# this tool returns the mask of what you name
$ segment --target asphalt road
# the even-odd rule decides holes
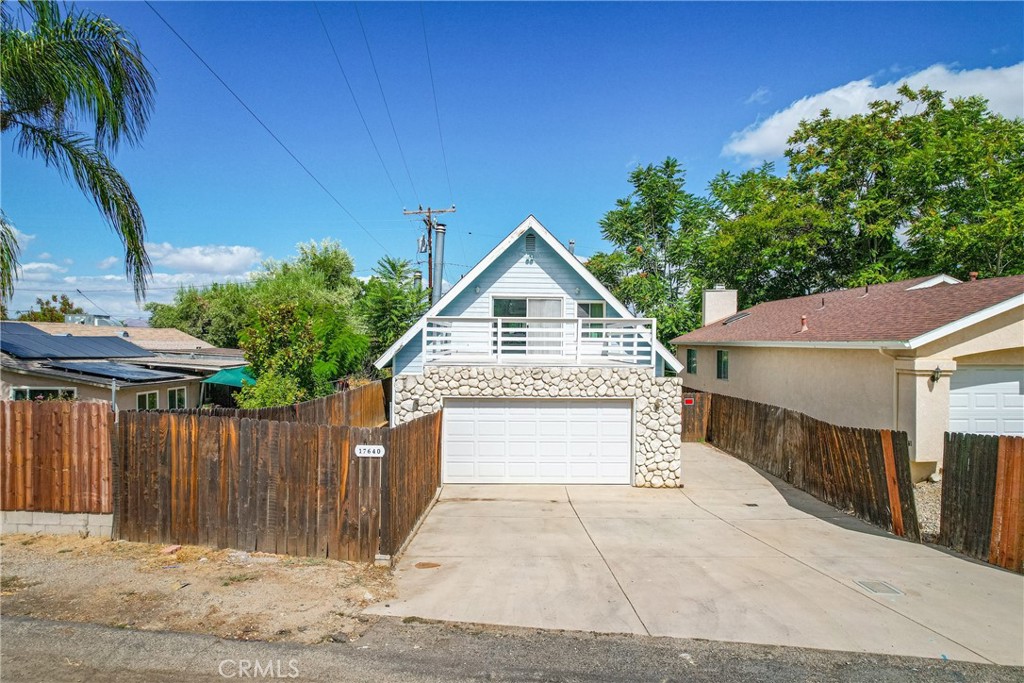
[[[754,681],[865,681],[1021,681],[1024,668],[724,642],[487,627],[382,619],[357,641],[307,646],[260,642],[227,641],[205,635],[123,630],[103,626],[5,617],[0,620],[0,678],[4,683],[101,681],[158,683],[174,681],[271,680],[422,683],[448,681],[703,681],[747,683]]]

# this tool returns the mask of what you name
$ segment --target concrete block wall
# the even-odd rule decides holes
[[[110,538],[112,534],[113,514],[66,513],[27,511],[3,511],[0,517],[0,533],[40,533],[56,535],[76,535],[87,531],[89,536]]]

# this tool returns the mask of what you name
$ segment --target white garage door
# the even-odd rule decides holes
[[[629,401],[501,399],[446,399],[444,406],[444,436],[443,479],[444,483],[530,483],[631,484],[632,409]]]
[[[1024,435],[1024,368],[997,366],[967,366],[955,371],[951,378],[950,405],[950,431],[983,434]]]

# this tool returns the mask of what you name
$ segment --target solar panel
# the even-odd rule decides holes
[[[175,379],[185,377],[181,374],[154,370],[124,363],[110,362],[48,362],[47,367],[78,372],[91,375],[110,378],[130,382],[143,382]]]
[[[5,330],[0,338],[0,351],[21,359],[85,359],[149,357],[153,354],[123,339],[116,337],[80,337],[25,333],[7,333]]]
[[[47,335],[47,333],[31,325],[22,322],[2,321],[0,324],[0,336],[11,334],[28,334]]]

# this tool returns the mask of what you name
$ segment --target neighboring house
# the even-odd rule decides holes
[[[443,408],[442,477],[444,483],[600,483],[674,487],[680,484],[680,443],[681,381],[665,375],[665,368],[682,369],[669,351],[657,341],[655,320],[636,318],[560,243],[531,215],[458,282],[404,335],[374,363],[379,368],[391,367],[394,374],[391,419],[396,425]]]
[[[44,399],[69,399],[112,402],[120,409],[159,409],[196,407],[199,401],[201,377],[212,372],[200,373],[145,367],[159,358],[155,354],[134,344],[119,336],[58,336],[47,334],[31,324],[2,322],[0,326],[0,398],[7,400]]]
[[[944,431],[990,434],[1024,434],[1024,275],[960,282],[946,274],[764,303],[736,313],[736,291],[722,288],[704,291],[705,326],[673,340],[679,358],[686,366],[683,383],[692,388],[782,406],[840,425],[902,430],[908,432],[914,477],[920,480],[935,471],[942,460]]]
[[[211,349],[212,345],[200,339],[174,328],[124,327],[117,326],[64,322],[59,323],[41,322],[31,322],[26,324],[52,335],[94,336],[119,336],[144,349],[166,351],[177,351]]]

